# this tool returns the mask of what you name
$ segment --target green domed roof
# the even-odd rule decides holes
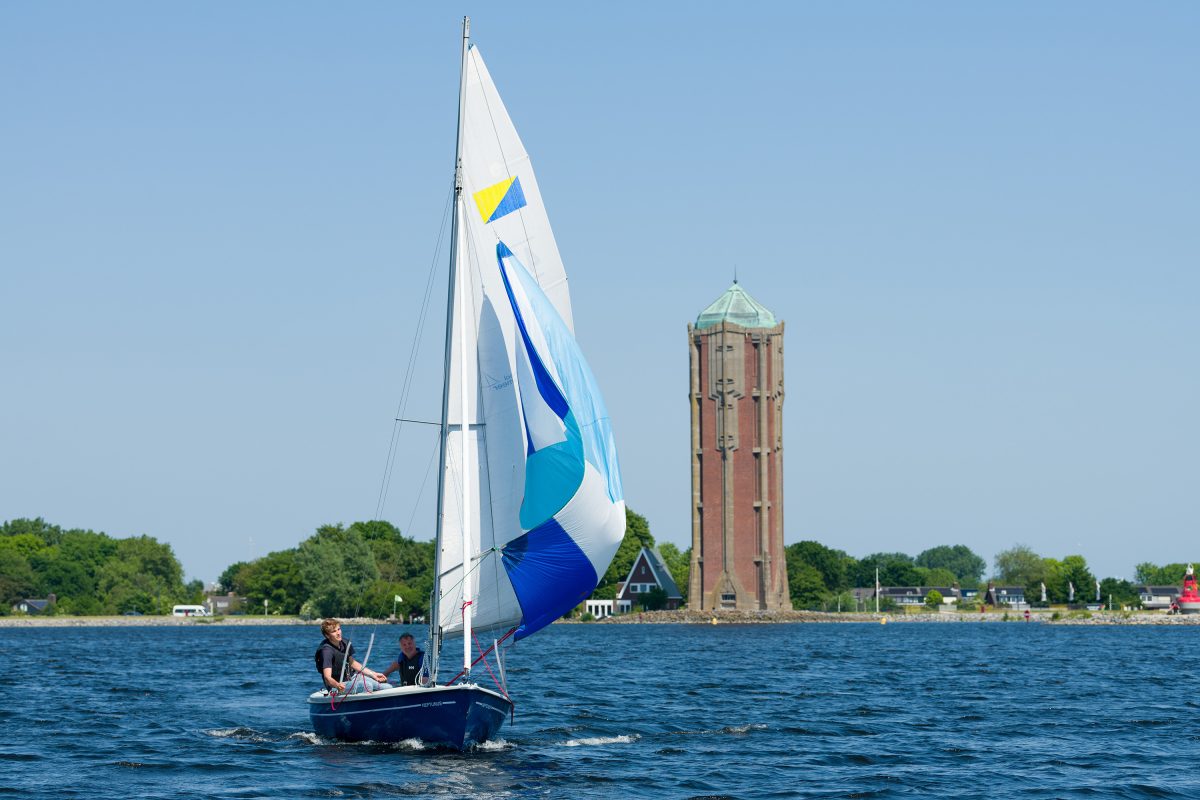
[[[698,316],[695,325],[695,329],[703,329],[715,326],[725,322],[730,322],[748,328],[769,328],[777,326],[777,322],[773,314],[754,299],[735,281],[724,293]]]

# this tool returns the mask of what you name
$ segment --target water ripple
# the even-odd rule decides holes
[[[1049,625],[554,626],[520,643],[507,661],[510,686],[518,703],[515,721],[500,738],[463,754],[429,749],[420,742],[345,744],[312,734],[304,699],[314,685],[311,628],[148,628],[123,631],[133,652],[154,652],[156,669],[187,681],[123,680],[117,685],[102,655],[111,632],[94,629],[16,629],[4,632],[6,646],[43,655],[54,680],[53,696],[31,691],[8,695],[0,717],[0,797],[57,798],[484,797],[967,798],[987,795],[1026,798],[1191,798],[1199,791],[1200,733],[1193,731],[1200,671],[1186,655],[1196,647],[1192,628],[1068,628]],[[270,682],[261,677],[264,657],[274,665]],[[347,631],[361,641],[370,630]],[[614,681],[615,652],[622,670]]]

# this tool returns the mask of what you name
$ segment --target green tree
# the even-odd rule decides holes
[[[658,550],[681,594],[684,602],[687,600],[689,584],[691,557],[691,548],[681,552],[675,544],[667,542],[660,545]]]
[[[410,583],[427,578],[431,583],[434,569],[436,546],[434,541],[419,542],[402,535],[399,529],[387,521],[373,520],[353,523],[348,530],[360,532],[370,547],[374,556],[381,580]]]
[[[998,582],[1007,585],[1017,585],[1026,587],[1037,585],[1046,578],[1047,568],[1045,560],[1026,545],[1019,544],[997,554],[994,561]]]
[[[1180,562],[1168,564],[1161,567],[1145,561],[1135,567],[1135,579],[1138,584],[1147,585],[1180,585],[1186,572],[1187,564]]]
[[[793,608],[800,609],[820,609],[829,593],[820,573],[815,567],[793,556],[789,559],[788,570],[788,585]]]
[[[925,604],[932,609],[936,609],[943,603],[944,599],[941,593],[936,590],[931,590],[926,594]]]
[[[372,583],[363,596],[363,615],[381,619],[390,616],[394,606],[399,619],[406,619],[414,615],[424,615],[428,617],[428,591],[424,591],[404,583],[393,582],[380,579]],[[396,605],[395,599],[398,595],[403,600]]]
[[[657,586],[655,586],[648,591],[638,595],[638,602],[642,609],[648,611],[660,610],[666,607],[668,598],[665,590]]]
[[[27,558],[14,548],[0,549],[0,604],[0,608],[5,612],[15,603],[21,599],[29,596],[35,585],[35,576]]]
[[[853,573],[854,585],[862,587],[872,587],[875,583],[876,568],[879,568],[879,581],[882,586],[912,586],[921,585],[922,574],[913,562],[913,558],[903,553],[876,553],[865,557],[856,563]]]
[[[83,615],[104,613],[106,604],[97,587],[97,574],[105,563],[116,555],[118,542],[103,534],[80,530],[63,531],[57,543],[38,552],[31,561],[37,578],[37,594],[42,597],[54,592],[58,599],[57,604],[59,613]]]
[[[1059,598],[1061,602],[1069,598],[1070,583],[1075,586],[1075,602],[1086,602],[1094,600],[1095,592],[1095,578],[1088,568],[1085,558],[1080,555],[1069,555],[1062,559],[1053,571],[1052,581],[1047,581],[1048,588],[1052,586],[1055,596]]]
[[[268,609],[283,614],[296,614],[307,597],[297,558],[297,550],[276,551],[243,566],[236,575],[235,582],[239,588],[239,593],[246,598],[251,609],[263,608],[264,600],[269,601]]]
[[[38,536],[30,533],[21,533],[0,538],[0,550],[11,550],[16,552],[28,559],[48,547],[45,541]]]
[[[0,551],[7,566],[0,569],[0,591],[22,589],[22,596],[56,596],[55,613],[91,614],[110,613],[133,609],[149,613],[165,613],[173,603],[193,600],[200,596],[197,583],[185,586],[182,580],[182,569],[169,546],[148,536],[114,539],[102,533],[78,529],[66,530],[38,518],[9,520],[0,525]]]
[[[140,536],[117,540],[115,554],[102,565],[97,576],[97,588],[103,600],[104,610],[108,613],[121,613],[128,610],[136,610],[145,613],[167,614],[172,606],[187,595],[182,579],[182,569],[170,546],[147,536]]]
[[[184,589],[184,593],[180,600],[186,604],[203,605],[205,598],[205,591],[203,582],[198,579],[193,579],[185,584]]]
[[[823,584],[829,591],[836,592],[853,588],[852,575],[857,562],[842,551],[827,547],[815,541],[805,540],[788,545],[784,550],[790,569],[792,564],[803,562],[813,567],[820,573]],[[874,579],[872,572],[871,585]]]
[[[617,583],[626,579],[642,546],[654,548],[655,542],[650,532],[648,521],[642,516],[626,506],[626,533],[608,569],[600,581],[601,586]]]
[[[365,593],[380,576],[371,548],[358,530],[348,531],[341,526],[326,525],[319,528],[315,534],[300,545],[295,558],[306,594],[321,616],[357,616],[363,607]]]
[[[243,594],[245,590],[244,583],[244,578],[241,573],[249,566],[248,562],[242,561],[238,561],[228,566],[217,579],[217,586],[222,593],[230,593]]]
[[[986,561],[966,546],[960,544],[951,546],[945,545],[938,546],[925,550],[916,557],[915,565],[931,569],[945,569],[954,575],[962,587],[976,588],[986,569]]]
[[[1141,600],[1137,586],[1129,581],[1110,577],[1101,580],[1101,592],[1102,602],[1107,603],[1111,600],[1114,608],[1119,609],[1125,607],[1140,607]]]
[[[961,584],[956,574],[945,568],[928,568],[918,567],[922,574],[920,583],[917,585],[926,586],[932,586],[951,587],[957,582]]]
[[[617,584],[611,583],[598,586],[591,596],[598,600],[615,600]]]
[[[57,526],[48,524],[41,517],[34,519],[14,519],[0,524],[0,537],[31,535],[38,537],[48,546],[58,544],[61,540],[63,533],[62,529]]]

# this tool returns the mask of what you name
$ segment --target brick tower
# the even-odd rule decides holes
[[[735,283],[689,325],[692,474],[692,551],[688,606],[694,610],[730,609],[753,610],[791,609],[783,541],[783,476],[782,409],[784,396],[783,323]]]

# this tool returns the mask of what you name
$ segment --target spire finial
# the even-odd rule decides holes
[[[733,282],[735,285],[738,283],[737,270],[737,266],[735,263],[734,267],[734,271]]]

